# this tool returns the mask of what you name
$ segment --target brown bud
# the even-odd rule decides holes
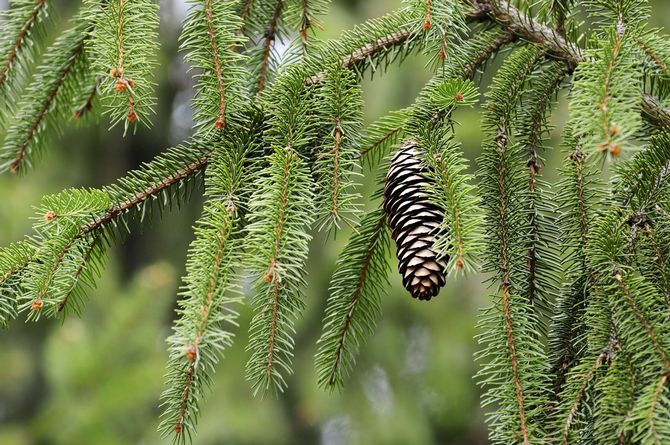
[[[439,56],[440,60],[444,61],[446,58],[446,53],[444,49],[442,49],[444,48],[440,49],[438,56]]]
[[[180,434],[182,431],[182,427],[181,423],[179,423],[175,426],[174,430],[176,434]]]
[[[119,78],[120,76],[120,72],[116,68],[112,68],[109,73],[111,77]]]
[[[127,117],[128,121],[133,122],[137,121],[137,114],[135,113],[136,112],[132,110],[128,113]]]
[[[215,123],[215,129],[219,130],[223,130],[225,127],[225,120],[223,115],[220,115]]]
[[[191,344],[187,345],[185,354],[188,361],[192,362],[196,360],[197,354],[197,350],[195,346],[196,345]]]
[[[39,298],[32,302],[31,307],[34,312],[40,311],[43,306],[43,300]]]
[[[428,18],[427,17],[423,23],[423,28],[424,30],[428,30],[431,29],[432,25],[431,20]]]
[[[464,97],[462,93],[463,92],[457,91],[454,96],[454,100],[457,102],[459,102],[463,101]]]
[[[459,270],[463,269],[464,264],[461,258],[458,258],[456,262],[456,266]]]
[[[274,277],[274,272],[272,271],[268,271],[263,277],[263,281],[266,281],[264,282],[269,283],[273,281]]]
[[[50,221],[51,221],[59,216],[58,215],[56,212],[49,210],[51,211],[47,211],[44,216],[45,220]]]
[[[611,145],[610,143],[609,150],[610,154],[614,157],[619,157],[621,154],[622,150],[620,146],[618,144],[612,143]]]
[[[127,86],[125,81],[121,80],[117,80],[114,87],[117,92],[122,92],[126,90]]]

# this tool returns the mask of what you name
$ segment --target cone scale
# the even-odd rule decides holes
[[[439,251],[434,246],[443,217],[439,209],[428,199],[425,186],[429,183],[425,175],[426,168],[418,156],[418,144],[413,141],[408,141],[397,151],[392,160],[387,174],[384,192],[384,207],[397,249],[398,267],[404,286],[414,298],[421,300],[429,300],[437,295],[446,282],[446,264],[448,257],[440,257]]]

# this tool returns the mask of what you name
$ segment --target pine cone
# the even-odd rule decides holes
[[[393,158],[386,178],[384,207],[392,232],[392,236],[397,245],[398,269],[403,278],[403,284],[413,297],[422,300],[431,300],[446,283],[446,262],[448,258],[438,258],[438,251],[433,247],[443,218],[439,209],[428,200],[424,187],[428,180],[425,176],[425,168],[418,156],[417,143],[410,140],[399,149]]]

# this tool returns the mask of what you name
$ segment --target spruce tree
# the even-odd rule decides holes
[[[100,189],[71,189],[44,198],[38,208],[32,235],[0,250],[0,325],[20,316],[30,321],[79,313],[103,269],[107,249],[129,231],[131,219],[143,224],[150,212],[185,202],[198,183],[204,183],[205,202],[189,252],[169,349],[160,431],[175,443],[188,443],[195,433],[200,404],[237,322],[241,276],[251,276],[254,282],[246,377],[254,394],[281,393],[292,370],[297,321],[304,307],[305,271],[313,230],[336,232],[344,225],[354,228],[334,271],[315,362],[319,385],[330,391],[344,385],[366,340],[374,333],[388,280],[401,280],[413,296],[430,300],[444,283],[466,272],[484,271],[490,283],[490,306],[481,311],[477,379],[483,387],[491,444],[667,444],[670,434],[670,38],[648,25],[650,9],[645,0],[408,0],[403,8],[353,27],[336,40],[320,41],[315,30],[328,5],[328,0],[192,0],[179,42],[195,79],[193,137]],[[102,125],[149,126],[154,112],[158,6],[155,0],[84,0],[59,37],[49,45],[51,0],[12,0],[0,23],[0,119],[6,136],[0,152],[0,171],[21,175],[38,166],[39,155],[72,120],[103,115]],[[427,54],[434,75],[409,107],[392,112],[364,129],[360,81],[417,53]],[[505,55],[483,97],[481,154],[474,175],[455,137],[457,109],[478,103],[480,74],[495,55]],[[547,146],[551,112],[560,91],[568,91],[570,116],[560,148]],[[379,178],[376,209],[364,212],[358,184],[361,173]],[[563,164],[554,184],[542,177],[546,150],[561,150]],[[400,259],[399,274],[392,274],[391,251]]]

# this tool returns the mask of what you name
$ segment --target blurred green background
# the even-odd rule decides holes
[[[391,276],[392,287],[383,302],[383,316],[374,335],[362,351],[354,373],[341,393],[326,393],[317,388],[313,359],[334,261],[349,235],[345,231],[333,239],[317,233],[311,247],[307,309],[297,328],[294,374],[288,380],[289,390],[278,398],[254,398],[243,376],[250,307],[243,308],[235,343],[218,367],[210,396],[204,401],[195,444],[417,444],[486,444],[484,413],[479,407],[479,390],[472,377],[478,368],[474,360],[477,311],[489,304],[481,275],[451,280],[438,298],[428,303],[412,300],[402,287],[397,273]],[[198,191],[189,204],[138,230],[110,252],[108,263],[80,318],[26,324],[15,320],[8,331],[0,332],[0,445],[61,444],[65,445],[164,444],[156,432],[164,367],[167,357],[165,340],[170,330],[179,282],[194,223],[202,206]],[[37,167],[25,177],[0,176],[0,244],[5,245],[29,233],[33,208],[43,195],[71,187],[105,185],[189,135],[191,126],[189,102],[192,83],[176,50],[176,40],[185,10],[182,0],[161,0],[161,70],[157,72],[159,102],[153,128],[123,138],[119,128],[108,131],[105,123],[67,129],[63,138],[54,141]],[[364,84],[366,121],[372,121],[388,111],[409,105],[430,75],[425,58],[414,56]],[[336,0],[323,20],[321,38],[336,37],[345,28],[398,7],[399,0]],[[457,134],[474,171],[480,143],[479,116],[477,109],[459,111]],[[670,26],[670,3],[654,0],[654,26]],[[568,112],[562,99],[552,119],[556,127],[553,144]],[[552,180],[560,156],[555,149],[548,153],[547,179]],[[55,9],[60,17],[68,17],[77,2],[60,1]],[[368,197],[375,188],[374,177],[364,179]],[[488,83],[487,74],[481,79],[482,92]]]

